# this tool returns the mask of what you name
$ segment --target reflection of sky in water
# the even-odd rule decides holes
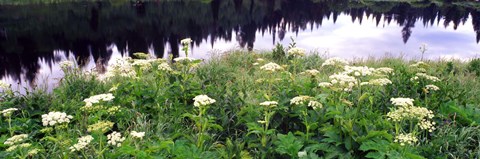
[[[428,44],[428,50],[424,57],[429,59],[452,58],[465,60],[471,58],[477,57],[479,53],[480,47],[476,42],[476,35],[473,29],[471,18],[454,30],[452,24],[445,28],[441,20],[437,25],[425,27],[420,19],[418,20],[407,43],[404,43],[402,37],[402,28],[393,22],[389,24],[381,22],[377,28],[374,19],[367,19],[365,15],[361,25],[358,20],[353,23],[350,16],[346,15],[340,15],[334,25],[333,20],[327,20],[320,26],[314,26],[313,31],[309,28],[303,31],[297,33],[293,32],[287,32],[284,40],[277,42],[287,47],[290,42],[290,37],[295,37],[297,46],[312,51],[317,51],[321,54],[327,53],[327,56],[332,56],[350,59],[374,57],[379,58],[387,56],[399,57],[403,57],[408,60],[420,58],[419,46],[423,43]],[[219,53],[240,48],[236,40],[237,36],[233,33],[232,41],[217,39],[212,46],[210,41],[202,41],[200,46],[194,46],[191,56],[200,59],[208,59],[214,53]],[[49,66],[45,61],[39,60],[41,67],[37,75],[37,82],[42,84],[38,86],[45,88],[45,84],[51,87],[56,85],[61,78],[63,74],[58,65]],[[257,32],[253,50],[270,50],[274,47],[272,35],[266,33],[262,36],[262,32]],[[13,87],[23,92],[24,88],[29,86],[28,82],[23,81],[18,85],[13,79],[8,78],[1,79],[13,85]],[[122,57],[115,45],[110,46],[113,52],[112,59]],[[73,59],[73,57],[67,57],[60,51],[55,51],[54,54],[58,54],[62,60]],[[95,65],[92,58],[89,64],[83,69],[88,70],[92,69]],[[165,51],[167,53],[170,49],[167,47]],[[181,52],[180,56],[185,56]]]

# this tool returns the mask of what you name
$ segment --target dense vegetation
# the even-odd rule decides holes
[[[257,53],[236,51],[216,56],[205,62],[186,57],[177,58],[171,61],[152,59],[146,54],[139,53],[135,54],[138,59],[125,58],[116,60],[105,75],[79,71],[74,64],[68,61],[62,62],[62,67],[66,75],[57,88],[50,94],[37,92],[21,95],[11,90],[8,85],[0,84],[3,89],[1,96],[0,158],[248,158],[476,158],[480,157],[479,97],[478,60],[471,63],[452,61],[408,61],[393,58],[347,61],[337,58],[324,59],[314,54],[305,57],[305,51],[292,45],[287,48],[279,45],[269,53]],[[183,50],[188,52],[190,41],[185,40]]]

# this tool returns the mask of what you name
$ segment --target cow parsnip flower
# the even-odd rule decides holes
[[[346,74],[348,75],[357,77],[364,76],[372,75],[373,74],[375,70],[374,68],[370,68],[366,66],[347,66],[349,65],[344,66],[344,68],[345,71],[341,74]]]
[[[334,58],[330,58],[325,61],[322,65],[322,67],[327,66],[344,66],[349,64],[349,62],[341,58],[335,57]]]
[[[58,124],[69,123],[72,118],[73,120],[73,116],[67,114],[63,112],[49,112],[48,114],[44,114],[40,117],[42,117],[42,122],[43,126],[53,126]]]
[[[92,96],[86,99],[84,99],[84,102],[87,104],[84,106],[88,107],[93,105],[91,104],[94,104],[99,103],[103,101],[104,102],[112,101],[115,98],[112,93],[109,93],[105,94],[101,94]]]
[[[105,132],[113,127],[114,123],[109,121],[100,121],[96,123],[88,126],[87,129],[88,132]]]
[[[9,146],[14,145],[22,142],[29,137],[28,136],[27,134],[18,134],[20,135],[15,135],[7,139],[4,143],[6,145],[11,145]]]
[[[400,106],[413,106],[413,103],[414,99],[408,98],[391,98],[390,100],[393,105]]]
[[[68,60],[64,61],[63,61],[59,63],[60,68],[64,69],[64,70],[72,68],[74,65],[75,64],[71,61]]]
[[[435,85],[434,85],[427,85],[426,84],[425,89],[433,91],[437,91],[441,89],[437,86]]]
[[[416,136],[411,133],[407,133],[409,134],[400,134],[395,137],[394,142],[398,143],[402,146],[408,145],[412,145],[416,143],[417,141],[418,143],[418,140]]]
[[[328,87],[332,87],[333,86],[332,83],[328,82],[320,82],[318,86],[321,87],[325,88]]]
[[[184,38],[186,39],[182,39],[181,42],[182,45],[191,45],[189,44],[193,42],[194,41],[190,38]]]
[[[305,50],[301,48],[295,48],[297,47],[293,48],[292,48],[287,51],[287,52],[289,56],[298,57],[305,56]]]
[[[107,135],[107,139],[109,140],[106,142],[110,145],[120,147],[122,143],[125,139],[125,137],[121,137],[123,136],[118,132],[115,131],[111,133],[112,134]]]
[[[321,73],[319,71],[315,69],[310,69],[312,70],[304,70],[306,71],[299,73],[303,75],[317,76],[317,75]]]
[[[162,64],[158,65],[158,70],[165,71],[166,72],[170,72],[174,70],[168,65],[170,64],[167,63],[160,63]]]
[[[197,95],[197,96],[193,98],[194,102],[194,106],[197,107],[205,106],[208,105],[212,104],[216,102],[216,100],[211,98],[206,95]]]
[[[10,85],[6,83],[5,82],[0,80],[0,89],[5,90],[6,90],[10,89]]]
[[[314,101],[309,101],[308,106],[313,108],[314,110],[323,108],[323,106],[320,102]]]
[[[291,99],[290,102],[291,105],[299,105],[303,104],[308,101],[308,100],[312,98],[313,97],[302,95],[300,96],[298,96]]]
[[[373,79],[368,82],[370,84],[380,86],[384,86],[390,84],[392,84],[392,81],[388,80],[390,79],[384,78],[381,78],[377,79]]]
[[[437,77],[425,74],[426,73],[417,73],[416,76],[412,77],[411,80],[414,81],[421,79],[425,79],[433,82],[437,82],[441,80]]]
[[[436,123],[432,121],[426,119],[422,119],[421,121],[416,124],[421,128],[419,129],[426,130],[429,132],[433,132],[436,129],[435,126]]]
[[[83,149],[89,145],[94,138],[90,135],[86,135],[88,136],[83,136],[79,138],[77,144],[75,144],[69,148],[72,151],[70,152],[79,151]]]
[[[284,70],[282,69],[284,68],[279,65],[275,63],[271,62],[269,63],[268,63],[260,67],[260,69],[266,71],[270,72],[274,72]]]
[[[143,139],[144,135],[145,137],[145,132],[143,132],[131,131],[130,135],[133,137],[141,139]]]
[[[262,106],[273,107],[278,105],[278,102],[274,101],[266,101],[259,104]]]
[[[1,111],[3,112],[1,112],[4,117],[10,117],[11,116],[13,112],[19,110],[16,108],[10,108],[6,109]]]

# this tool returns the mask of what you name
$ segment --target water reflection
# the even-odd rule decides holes
[[[180,55],[179,40],[190,36],[195,42],[194,52],[196,57],[205,57],[204,53],[213,48],[225,49],[236,46],[250,50],[255,49],[268,49],[278,42],[286,45],[289,41],[284,38],[298,35],[298,45],[310,49],[329,50],[333,55],[349,57],[353,55],[380,55],[387,51],[396,52],[410,52],[416,49],[421,42],[428,42],[431,48],[430,52],[443,53],[448,51],[453,52],[450,56],[473,56],[473,52],[479,49],[477,44],[480,39],[480,11],[471,8],[448,4],[440,6],[427,2],[406,3],[392,2],[352,2],[344,0],[214,0],[208,4],[196,1],[155,2],[94,2],[66,3],[46,5],[0,6],[0,77],[11,82],[22,82],[32,85],[43,79],[49,80],[52,76],[60,78],[61,74],[56,63],[67,58],[75,59],[80,67],[88,69],[98,66],[104,69],[112,56],[127,56],[135,52],[150,52],[159,57],[164,57],[168,53],[176,57]],[[38,77],[43,73],[45,77]]]

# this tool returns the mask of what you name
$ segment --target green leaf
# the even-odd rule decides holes
[[[289,132],[288,135],[278,134],[277,136],[278,140],[273,143],[277,146],[275,150],[279,153],[282,154],[287,154],[293,158],[297,156],[299,151],[300,151],[303,146],[303,142],[302,141],[297,139],[293,134],[294,133]]]

